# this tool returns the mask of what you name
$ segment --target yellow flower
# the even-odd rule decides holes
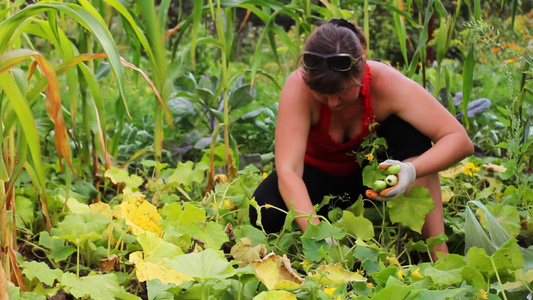
[[[342,299],[340,295],[338,295],[336,299],[337,300],[342,300]]]
[[[373,161],[374,157],[372,153],[368,153],[370,154],[365,155],[368,161]]]
[[[399,278],[399,279],[403,279],[403,271],[400,269],[397,274]]]
[[[323,290],[328,296],[332,297],[334,292],[336,291],[336,288],[334,287],[330,288],[324,288]]]
[[[471,161],[464,166],[464,174],[473,177],[474,175],[474,174],[480,171],[480,168],[475,166]]]
[[[375,288],[373,287],[375,286],[371,283],[370,282],[366,283],[366,286],[371,289]]]
[[[305,266],[310,265],[310,263],[306,260],[305,260],[301,263]]]
[[[418,267],[415,271],[410,274],[414,277],[420,278],[423,278],[423,276],[419,273],[420,269],[420,267]]]
[[[268,209],[269,208],[273,208],[274,206],[269,204],[265,204],[264,207]]]
[[[481,299],[488,299],[488,292],[483,290],[482,288],[477,294],[476,292],[476,296],[477,296]]]
[[[223,203],[223,207],[226,209],[231,210],[235,210],[237,207],[238,206],[234,203],[233,203],[229,200],[224,200]]]
[[[264,179],[268,177],[268,175],[265,171],[264,173],[263,171],[262,176]]]

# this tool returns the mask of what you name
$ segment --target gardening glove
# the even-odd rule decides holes
[[[377,195],[377,197],[371,199],[377,200],[384,201],[389,201],[394,199],[398,196],[405,193],[406,189],[410,185],[415,181],[416,177],[416,170],[412,163],[408,162],[401,162],[397,160],[392,160],[390,159],[380,163],[380,168],[386,168],[392,165],[400,165],[400,172],[396,175],[398,179],[397,184],[389,188],[383,190],[378,194],[373,192],[373,195]]]

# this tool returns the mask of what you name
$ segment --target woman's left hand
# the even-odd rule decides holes
[[[400,172],[396,175],[398,179],[397,183],[393,186],[389,188],[383,189],[379,194],[373,191],[367,194],[371,199],[376,200],[385,201],[389,201],[394,199],[401,194],[405,193],[406,189],[415,181],[416,177],[416,170],[413,164],[409,162],[403,162],[396,160],[392,160],[390,159],[380,163],[380,168],[386,168],[392,165],[400,165]]]

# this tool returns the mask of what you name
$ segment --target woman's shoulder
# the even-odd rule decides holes
[[[378,83],[390,84],[392,80],[400,78],[405,77],[402,73],[390,65],[386,63],[378,61],[366,61],[369,66],[372,74],[372,80],[373,84]]]
[[[295,70],[287,77],[286,82],[302,84],[305,85],[304,77],[304,73],[302,69],[303,68],[299,68]]]
[[[302,72],[301,68],[294,71],[288,76],[286,80],[283,88],[283,92],[292,94],[295,93],[300,94],[303,96],[307,97],[311,94],[308,85],[305,83],[303,71]]]

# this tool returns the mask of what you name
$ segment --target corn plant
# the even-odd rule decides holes
[[[114,41],[104,20],[95,8],[88,1],[80,1],[80,4],[62,3],[40,3],[29,5],[22,9],[15,7],[4,9],[3,19],[0,23],[0,72],[2,92],[0,96],[2,116],[2,143],[3,155],[0,166],[2,172],[0,202],[2,216],[1,239],[2,253],[3,268],[6,274],[10,274],[10,262],[15,256],[9,255],[15,246],[8,232],[10,227],[15,230],[14,222],[15,218],[13,201],[15,182],[23,170],[32,178],[33,187],[37,192],[47,231],[52,227],[49,215],[47,183],[45,177],[39,136],[35,121],[40,112],[34,108],[45,103],[48,116],[52,124],[47,130],[52,133],[56,150],[62,169],[66,174],[66,186],[70,186],[71,172],[78,176],[83,176],[83,167],[74,165],[71,152],[69,135],[73,134],[78,117],[76,113],[80,94],[82,95],[82,113],[81,120],[85,137],[95,136],[92,142],[86,139],[80,144],[82,161],[88,164],[93,163],[93,168],[97,173],[99,162],[97,158],[99,154],[107,167],[111,164],[108,154],[105,130],[106,124],[105,109],[94,70],[84,63],[96,59],[107,58],[115,75],[119,94],[126,112],[127,108],[124,90],[124,77],[123,64],[133,67],[120,57]],[[44,40],[55,47],[54,53],[64,62],[57,67],[53,67],[54,62],[35,49],[33,38]],[[67,19],[76,23],[80,31],[78,45],[70,41],[65,30]],[[59,76],[64,73],[67,77],[69,102],[64,102],[61,95]],[[103,49],[101,54],[80,53],[80,49]],[[91,42],[89,35],[94,37],[100,47],[87,47]],[[70,126],[65,117],[65,111],[72,118]],[[11,217],[7,219],[7,211],[12,211]],[[45,99],[40,95],[45,90]],[[67,165],[68,169],[63,168],[63,164]],[[12,261],[11,266],[17,266]]]

